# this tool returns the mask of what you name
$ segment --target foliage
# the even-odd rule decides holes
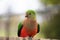
[[[41,29],[44,31],[42,31],[46,38],[60,38],[60,13],[59,13],[55,15],[54,18],[49,21],[47,25],[44,26],[44,29]]]
[[[49,4],[57,5],[55,4],[60,4],[60,0],[40,0],[44,3]]]

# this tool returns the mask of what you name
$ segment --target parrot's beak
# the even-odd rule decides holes
[[[24,16],[27,17],[28,17],[28,15]]]

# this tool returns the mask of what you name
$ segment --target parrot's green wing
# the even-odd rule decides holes
[[[21,30],[23,26],[22,22],[21,24],[20,22],[18,25],[18,38],[20,36]]]
[[[38,29],[37,33],[41,32],[40,31],[40,25],[38,23]]]

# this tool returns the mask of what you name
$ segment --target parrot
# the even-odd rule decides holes
[[[38,33],[40,32],[40,25],[37,23],[36,18],[36,14],[34,10],[28,10],[26,11],[25,20],[23,20],[23,23],[19,23],[18,26],[18,37],[33,37]]]

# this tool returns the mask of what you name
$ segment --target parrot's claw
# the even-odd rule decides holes
[[[32,40],[32,37],[28,37],[28,40]]]

